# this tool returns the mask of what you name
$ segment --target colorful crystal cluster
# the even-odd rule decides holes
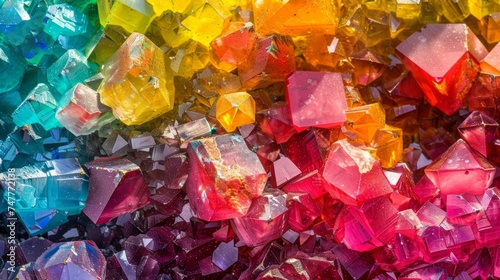
[[[453,0],[342,1],[313,0],[291,1],[267,0],[90,0],[0,1],[0,279],[394,279],[500,279],[500,133],[500,1]]]

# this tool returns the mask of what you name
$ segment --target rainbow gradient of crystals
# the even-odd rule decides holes
[[[16,209],[16,268],[7,262],[0,271],[0,279],[227,279],[491,279],[500,277],[500,182],[496,171],[500,164],[500,1],[416,1],[408,0],[386,1],[173,0],[23,1],[0,0],[0,145],[1,211],[6,219],[12,218],[8,207]],[[10,174],[16,174],[15,202],[5,182]]]

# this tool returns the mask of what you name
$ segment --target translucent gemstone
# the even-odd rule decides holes
[[[493,1],[470,0],[469,0],[468,2],[470,13],[478,19],[480,20],[485,16],[496,13],[500,12],[500,3]]]
[[[44,32],[48,34],[56,41],[60,36],[77,36],[83,34],[87,31],[88,20],[86,15],[79,10],[73,6],[63,3],[65,4],[52,5],[48,6],[46,15],[43,21],[45,25],[44,28]]]
[[[214,250],[212,258],[212,262],[223,271],[227,270],[230,267],[235,263],[237,262],[238,258],[238,248],[234,246],[234,240],[231,241],[227,243],[222,242],[215,250]]]
[[[463,140],[459,139],[457,142],[425,169],[425,173],[433,183],[437,185],[440,190],[442,195],[466,193],[477,195],[482,194],[492,183],[495,172],[495,167],[488,162],[485,158],[475,151]]]
[[[366,143],[371,143],[379,129],[384,128],[386,119],[385,112],[380,103],[375,103],[356,107],[345,111],[345,116],[347,123],[352,130],[358,135],[356,136]]]
[[[500,73],[500,60],[498,57],[500,53],[500,46],[498,43],[480,62],[481,73],[484,73],[493,75],[498,76]]]
[[[500,42],[500,14],[499,12],[484,16],[479,22],[479,29],[481,34],[489,44]]]
[[[231,22],[225,31],[223,31],[222,35],[213,40],[210,45],[215,55],[220,63],[227,63],[231,65],[236,65],[244,62],[247,57],[250,53],[257,39],[252,23]]]
[[[197,217],[207,221],[214,221],[244,216],[247,213],[253,199],[262,194],[267,179],[267,175],[256,154],[249,150],[241,136],[236,134],[231,134],[191,141],[188,148],[190,171],[186,185],[186,189],[193,212]]]
[[[279,188],[289,181],[301,174],[301,170],[288,158],[282,156],[281,158],[273,162],[272,173],[272,182],[275,187]]]
[[[287,2],[272,0],[263,0],[265,1],[252,0],[256,27],[258,34],[267,34],[276,33],[288,35],[303,35],[318,32],[330,34],[334,33],[336,25],[338,21],[338,7],[335,2],[320,0],[322,1],[311,1],[309,0],[297,2]]]
[[[273,108],[266,110],[257,112],[256,117],[257,121],[262,132],[272,139],[274,139],[277,144],[281,144],[287,142],[296,132],[293,126],[290,111],[288,105],[284,102],[278,102],[273,104]]]
[[[98,128],[97,124],[100,116],[110,109],[100,103],[100,102],[98,93],[87,86],[79,83],[67,92],[64,96],[58,103],[59,108],[55,116],[61,125],[68,129],[72,133],[77,136],[90,134]]]
[[[327,189],[331,195],[347,204],[354,205],[359,205],[371,199],[391,193],[392,189],[381,167],[380,163],[373,158],[370,154],[362,149],[352,145],[346,140],[341,140],[336,142],[331,146],[322,171],[323,178],[328,182]]]
[[[19,106],[11,115],[14,122],[17,126],[23,126],[27,124],[39,124],[43,126],[46,131],[60,126],[59,121],[54,117],[57,109],[57,100],[59,96],[51,92],[48,86],[44,84],[38,84],[28,95],[24,101]]]
[[[448,221],[454,224],[468,225],[472,225],[476,220],[478,216],[483,212],[482,206],[475,195],[467,194],[448,194],[446,197],[446,213]]]
[[[445,268],[435,265],[427,265],[429,266],[420,267],[416,269],[405,272],[398,279],[404,280],[423,279],[428,279],[430,278],[438,280],[444,280],[448,278],[448,273],[447,273]]]
[[[430,24],[419,32],[414,33],[402,43],[396,47],[396,51],[401,57],[404,64],[413,74],[420,86],[424,91],[426,99],[429,103],[449,115],[457,111],[467,99],[471,84],[477,75],[478,63],[487,55],[487,51],[479,40],[465,24]],[[428,49],[434,49],[430,54]]]
[[[393,126],[385,125],[384,128],[379,129],[375,134],[369,147],[374,149],[373,153],[374,153],[379,160],[382,167],[387,169],[392,168],[399,162],[402,161],[403,147],[403,133],[402,129]]]
[[[25,72],[25,68],[26,62],[22,56],[11,47],[1,41],[0,46],[0,79],[3,81],[0,86],[0,93],[5,93],[16,89],[19,85],[22,79]]]
[[[163,52],[152,42],[144,35],[137,33],[133,33],[120,48],[103,66],[103,71],[104,79],[98,91],[100,94],[102,103],[112,108],[115,116],[127,125],[140,124],[151,120],[171,110],[174,104],[174,89],[171,75],[167,75],[164,56]]]
[[[294,192],[292,191],[288,192],[289,197],[288,198],[289,216],[288,223],[292,229],[298,232],[306,230],[314,224],[316,220],[322,213],[323,208],[324,204],[324,199],[322,196],[315,199],[309,194],[305,190],[301,192]]]
[[[109,1],[105,0],[98,0],[97,2],[100,22],[102,26],[106,27],[108,24],[121,26],[125,30],[130,33],[135,32],[145,33],[149,25],[151,18],[154,14],[153,7],[145,0],[132,1],[120,0],[113,0]]]
[[[128,37],[129,33],[120,26],[108,24],[101,33],[99,33],[94,37],[93,41],[96,41],[95,44],[91,44],[87,50],[88,60],[96,63],[100,65],[104,64],[119,48],[126,40]]]
[[[93,70],[87,62],[86,57],[79,51],[71,49],[65,53],[47,69],[47,79],[50,84],[55,87],[60,95],[64,94],[78,83],[82,83],[93,74]]]
[[[337,65],[342,59],[347,59],[346,53],[341,41],[338,38],[331,35],[317,34],[319,35],[314,35],[310,44],[307,48],[304,53],[304,57],[306,58],[307,62],[321,69],[334,69]]]
[[[370,84],[379,78],[383,73],[387,67],[386,62],[376,53],[368,49],[361,51],[357,52],[351,55],[351,62],[354,67],[354,76],[355,84],[366,86]]]
[[[478,110],[483,112],[495,119],[499,119],[500,115],[500,95],[498,90],[496,90],[500,88],[500,76],[483,73],[479,73],[478,77],[472,87],[468,104],[470,111],[474,111]]]
[[[497,122],[484,113],[478,111],[474,111],[466,118],[458,128],[458,130],[463,138],[471,147],[485,157],[488,157],[488,148],[494,140],[499,126]]]
[[[67,215],[79,215],[84,207],[87,199],[88,187],[88,180],[85,173],[76,159],[58,159],[30,165],[20,168],[16,168],[16,198],[15,208],[18,215],[28,231],[31,235],[42,234],[58,226],[67,221]],[[6,173],[0,174],[2,183],[6,181]]]
[[[182,21],[182,25],[184,26],[192,32],[192,39],[206,46],[209,46],[211,41],[219,36],[229,23],[231,17],[231,13],[221,1],[209,0],[204,1],[193,2],[192,12]]]
[[[345,120],[345,116],[344,111],[347,110],[344,87],[341,74],[337,73],[315,72],[298,71],[288,77],[287,81],[286,96],[290,109],[293,124],[296,130],[300,132],[310,127],[331,128],[343,124]]]
[[[205,46],[201,44],[194,41],[190,41],[190,42],[180,47],[173,58],[170,63],[170,69],[176,73],[179,76],[190,79],[196,71],[197,72],[202,71],[208,64],[210,60],[209,53],[209,49]]]
[[[93,241],[89,240],[78,241],[58,243],[54,244],[37,259],[34,267],[37,278],[44,279],[57,279],[66,280],[78,278],[79,279],[96,279],[101,280],[105,279],[106,263],[106,259]]]
[[[454,138],[450,134],[448,131],[441,127],[437,128],[431,127],[424,131],[419,130],[420,136],[420,146],[424,154],[428,157],[432,159],[436,159],[437,158],[444,153],[447,149],[453,145]]]
[[[36,261],[36,259],[46,251],[46,250],[54,243],[42,237],[32,237],[19,243],[16,249],[16,253],[18,258],[19,263],[25,264]]]
[[[481,205],[484,210],[484,215],[478,217],[473,226],[474,232],[475,237],[479,246],[485,246],[490,247],[496,245],[500,240],[498,233],[500,229],[499,223],[500,219],[499,211],[500,207],[500,191],[496,188],[488,188],[484,193],[480,199]]]
[[[111,158],[107,159],[99,159],[85,164],[90,174],[90,178],[89,195],[86,206],[82,211],[96,224],[103,224],[116,217],[122,214],[136,210],[147,204],[149,200],[149,191],[140,170],[139,166],[126,159],[118,159]]]
[[[238,65],[238,74],[246,89],[264,88],[273,83],[284,81],[286,77],[293,73],[296,69],[294,53],[294,46],[292,40],[288,37],[277,35],[272,35],[257,39],[250,53],[244,62]]]
[[[346,270],[352,278],[356,279],[360,279],[367,276],[373,265],[374,261],[370,254],[357,252],[357,251],[348,249],[345,244],[340,244],[335,246],[332,250],[338,258],[340,263]]]
[[[286,202],[287,195],[278,189],[270,189],[253,201],[247,214],[243,217],[231,219],[231,223],[239,239],[247,246],[254,247],[264,245],[271,241],[280,237],[288,228],[287,224],[288,216],[287,200]]]
[[[235,131],[237,127],[253,123],[255,122],[255,102],[251,95],[246,92],[237,92],[235,93],[226,94],[220,96],[216,104],[216,115],[217,119],[227,132],[231,132]]]

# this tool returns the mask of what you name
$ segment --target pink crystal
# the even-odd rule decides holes
[[[141,172],[140,167],[127,159],[120,159],[106,158],[95,160],[84,165],[89,169],[90,177],[90,181],[89,194],[86,205],[83,211],[95,224],[103,224],[120,215],[141,208],[149,202],[149,191]]]
[[[186,184],[186,189],[192,209],[196,217],[209,221],[214,221],[240,217],[247,213],[253,199],[261,195],[267,180],[267,175],[256,154],[248,149],[243,138],[235,133],[192,141],[188,147],[189,164],[190,164],[189,174]]]
[[[280,237],[288,228],[287,222],[288,220],[288,209],[286,206],[286,194],[278,189],[269,189],[258,198],[254,200],[247,214],[240,218],[234,218],[231,222],[236,233],[240,240],[247,246],[253,247],[266,244],[271,241]]]
[[[274,186],[279,188],[288,182],[301,174],[300,170],[290,159],[285,157],[281,157],[280,159],[273,162],[272,171],[273,176],[272,177],[272,182]]]
[[[495,172],[495,168],[487,160],[474,150],[463,140],[460,139],[424,170],[426,174],[432,182],[438,186],[442,195],[453,194],[468,193],[478,195],[483,193],[492,183]]]
[[[451,194],[447,195],[446,200],[446,213],[448,221],[454,224],[468,225],[472,225],[483,211],[482,207],[476,196],[467,193],[465,194]]]
[[[347,204],[354,205],[358,205],[371,199],[391,193],[392,189],[379,163],[369,153],[362,149],[354,146],[345,140],[341,140],[333,143],[322,170],[322,176],[328,182],[327,189],[332,196]]]
[[[288,105],[284,102],[278,102],[273,105],[273,108],[267,110],[261,111],[256,114],[256,118],[263,133],[264,133],[269,137],[275,140],[277,144],[281,144],[286,142],[297,132],[293,126],[290,111]]]
[[[287,81],[287,86],[286,95],[289,106],[293,124],[297,131],[301,131],[310,127],[329,128],[339,126],[344,123],[345,119],[344,111],[347,110],[347,105],[344,87],[341,74],[337,73],[315,72],[298,71],[291,75]]]
[[[458,128],[458,130],[465,141],[475,150],[485,157],[488,157],[488,146],[490,146],[494,140],[499,126],[497,122],[484,113],[478,111],[474,111],[466,118]]]

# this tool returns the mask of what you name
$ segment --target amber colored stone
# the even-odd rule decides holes
[[[380,103],[374,103],[372,104],[355,107],[346,111],[345,111],[347,127],[355,132],[360,139],[367,143],[371,143],[374,137],[378,130],[383,128],[385,124],[385,111],[382,107]]]
[[[322,171],[323,178],[328,182],[327,189],[332,196],[349,205],[359,205],[368,200],[391,193],[392,189],[381,167],[380,163],[373,158],[369,153],[358,147],[352,145],[346,140],[340,140],[331,145],[329,152]]]
[[[287,35],[298,35],[319,32],[333,34],[338,20],[338,10],[337,3],[333,1],[328,1],[324,0],[316,1],[311,0],[287,2],[274,0],[252,0],[253,4],[253,9],[256,29],[259,34],[266,35],[276,33]]]
[[[217,119],[227,132],[231,132],[235,131],[237,127],[249,124],[255,122],[255,102],[252,97],[246,92],[237,92],[235,93],[227,94],[220,96],[216,104],[216,115]]]
[[[488,74],[497,76],[500,75],[500,61],[499,57],[500,53],[500,44],[497,44],[480,62],[481,75],[482,74]]]
[[[485,16],[492,14],[494,14],[500,12],[500,4],[496,1],[490,1],[474,0],[470,0],[466,2],[468,2],[470,13],[478,19],[480,20]]]
[[[373,152],[379,160],[382,167],[389,169],[393,167],[402,160],[403,150],[403,134],[401,129],[396,127],[385,125],[384,127],[378,130],[375,134],[369,147],[374,149],[376,151]]]
[[[344,87],[340,73],[311,72],[305,71],[298,71],[287,78],[286,98],[289,105],[293,124],[296,130],[300,132],[310,127],[331,128],[342,125],[345,120],[344,111],[348,108],[345,99]]]
[[[354,53],[350,55],[352,65],[354,66],[354,74],[355,84],[357,84],[365,86],[371,83],[380,77],[387,68],[387,64],[376,52],[366,49],[365,50]]]
[[[167,74],[164,56],[163,52],[148,39],[144,35],[137,33],[133,33],[120,48],[103,66],[103,72],[104,78],[98,91],[100,95],[102,103],[112,108],[114,115],[123,122],[128,125],[137,124],[141,124],[157,117],[171,110],[174,104],[174,87],[172,81],[173,77]]]
[[[296,69],[293,43],[290,38],[279,35],[272,35],[257,39],[251,52],[247,57],[244,62],[238,65],[238,73],[246,89],[264,88],[273,83],[282,81]]]
[[[499,42],[500,40],[500,13],[493,13],[482,18],[479,22],[479,29],[481,33],[481,34],[486,40],[490,44]]]
[[[468,193],[478,195],[483,193],[492,183],[495,172],[495,167],[488,162],[485,158],[475,151],[463,140],[459,139],[456,143],[451,146],[448,150],[436,159],[433,163],[426,167],[425,172],[431,181],[439,187],[442,195],[453,194]]]
[[[175,54],[171,59],[170,68],[173,72],[179,76],[187,78],[192,78],[193,74],[204,69],[208,65],[209,61],[209,57],[210,53],[207,47],[201,44],[194,41],[190,41],[190,42],[183,46],[179,48]]]
[[[214,221],[240,217],[247,213],[253,199],[261,195],[267,180],[267,174],[258,159],[256,154],[248,149],[242,137],[236,134],[227,134],[214,137],[191,141],[187,149],[189,158],[190,169],[188,178],[186,182],[186,189],[192,210],[197,217],[207,221]]]
[[[311,41],[304,53],[304,57],[306,58],[307,62],[321,69],[326,69],[330,70],[334,69],[339,61],[343,59],[347,59],[347,55],[341,42],[338,38],[331,35],[320,34],[318,35],[312,35],[314,36]]]
[[[479,40],[465,24],[430,24],[419,32],[414,33],[402,43],[396,47],[396,51],[405,65],[412,73],[423,90],[427,101],[448,115],[452,114],[465,105],[471,85],[477,75],[479,61],[487,55],[487,51]],[[429,49],[434,50],[429,53]]]

